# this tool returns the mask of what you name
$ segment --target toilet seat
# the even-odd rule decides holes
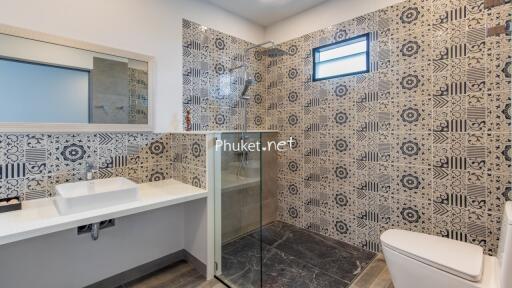
[[[392,229],[385,232],[381,235],[381,241],[382,245],[398,253],[435,268],[457,276],[458,277],[474,282],[480,281],[482,277],[484,256],[482,247],[445,238],[409,231]]]

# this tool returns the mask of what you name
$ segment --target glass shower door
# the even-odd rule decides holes
[[[261,143],[261,133],[221,133],[216,136],[216,144],[223,143],[222,147],[216,146],[215,153],[215,274],[218,279],[230,287],[262,287],[262,244],[261,240],[262,212],[262,183],[261,179],[262,159],[260,151],[239,151],[242,140],[247,143]]]

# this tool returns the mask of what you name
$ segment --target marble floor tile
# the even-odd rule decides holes
[[[310,264],[319,269],[346,281],[350,282],[369,264],[376,254],[358,247],[299,228],[279,222],[276,226],[270,225],[265,227],[262,232],[262,238],[264,243],[287,254],[295,257]]]
[[[262,230],[240,238],[224,245],[223,249],[222,278],[232,287],[263,287],[267,288],[306,287],[347,287],[364,269],[372,260],[376,254],[348,244],[281,222],[276,222],[266,226]],[[259,250],[264,250],[262,258]]]
[[[254,287],[277,288],[298,287],[296,288],[337,287],[347,287],[349,283],[341,279],[332,276],[309,264],[263,243],[263,257],[261,258],[259,254],[260,248],[260,242],[249,236],[245,236],[224,246],[222,272],[221,279],[232,287]],[[258,265],[262,260],[262,266]]]
[[[231,286],[236,287],[261,287],[261,249],[260,243],[251,237],[246,236],[230,242],[224,245],[222,251],[222,279]]]
[[[264,252],[263,269],[263,287],[268,288],[286,288],[290,287],[303,288],[334,287],[342,288],[347,287],[350,283],[335,277],[299,259],[289,255],[277,249],[271,248]]]

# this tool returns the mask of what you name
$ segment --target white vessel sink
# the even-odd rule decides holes
[[[138,196],[138,185],[132,181],[125,178],[114,178],[63,184],[56,186],[56,206],[60,214],[64,215],[82,212],[95,209],[105,208],[111,206],[127,203],[137,200]]]

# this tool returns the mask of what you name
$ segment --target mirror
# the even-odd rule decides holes
[[[70,40],[62,40],[55,43],[42,38],[57,38],[42,34],[33,38],[22,35],[13,35],[3,32],[0,26],[0,126],[17,124],[42,126],[43,125],[73,125],[77,127],[84,125],[114,125],[121,130],[132,131],[117,125],[138,125],[136,130],[149,130],[150,124],[150,94],[149,67],[150,57]],[[30,36],[37,35],[30,31]]]

